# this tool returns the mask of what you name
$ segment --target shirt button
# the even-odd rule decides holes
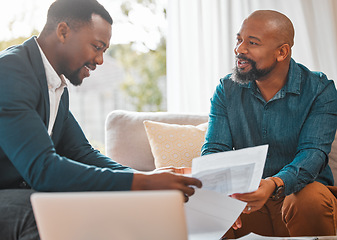
[[[25,189],[30,188],[28,184],[26,183],[28,182],[23,181],[19,184],[19,188]]]

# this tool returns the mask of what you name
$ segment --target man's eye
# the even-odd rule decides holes
[[[98,46],[97,46],[93,44],[91,45],[97,50],[95,51],[99,51],[103,48]]]
[[[250,44],[253,45],[258,45],[256,42],[250,41]]]

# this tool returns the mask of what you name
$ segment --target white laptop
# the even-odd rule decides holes
[[[91,192],[69,193],[35,193],[31,195],[31,200],[41,240],[153,240],[157,239],[166,240],[187,240],[187,230],[185,218],[183,194],[175,190],[168,190],[166,191],[138,191],[116,192]]]

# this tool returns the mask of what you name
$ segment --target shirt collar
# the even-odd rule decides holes
[[[35,37],[35,41],[40,51],[40,52],[45,70],[48,87],[48,89],[54,89],[54,90],[58,88],[67,86],[64,76],[62,75],[59,76],[51,65],[37,41]]]
[[[292,59],[291,58],[289,69],[287,80],[287,82],[283,88],[286,92],[297,94],[300,94],[301,83],[302,79],[302,72],[300,68],[296,62]]]

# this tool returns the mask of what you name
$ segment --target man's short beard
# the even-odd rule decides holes
[[[78,70],[70,75],[68,76],[66,76],[70,83],[75,86],[80,86],[82,84],[83,80],[79,78],[79,74],[81,70],[80,68],[79,70]]]
[[[257,69],[256,66],[256,62],[252,60],[245,58],[243,58],[251,64],[251,70],[245,73],[244,72],[240,72],[238,67],[236,65],[233,69],[233,74],[231,75],[231,79],[235,82],[242,84],[247,84],[254,81],[258,80],[263,77],[269,74],[274,68],[276,63],[275,63],[270,67],[266,69]]]

